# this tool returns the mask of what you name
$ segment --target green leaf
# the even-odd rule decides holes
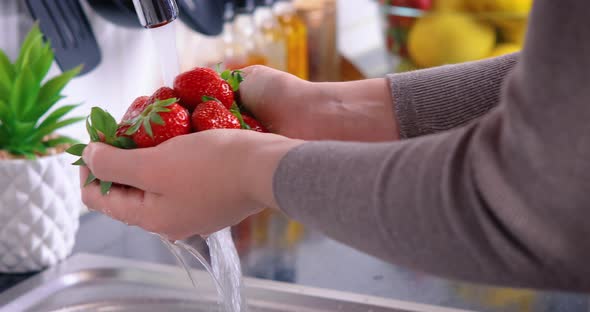
[[[63,89],[81,70],[81,65],[71,70],[63,73],[47,81],[41,88],[39,92],[37,106],[31,109],[24,117],[28,120],[33,120],[38,119],[50,110],[53,105],[59,100],[60,93]]]
[[[55,147],[59,145],[66,144],[72,145],[79,144],[79,142],[73,138],[62,136],[59,137],[54,139],[47,140],[42,143],[47,147]]]
[[[78,156],[82,156],[84,149],[88,146],[85,144],[76,144],[67,149],[66,152],[73,155]]]
[[[39,93],[39,86],[36,81],[30,68],[23,68],[18,74],[16,78],[15,83],[10,95],[10,102],[12,110],[16,112],[17,118],[27,120],[22,118],[28,107],[33,106]]]
[[[67,105],[59,108],[49,114],[39,126],[40,128],[56,122],[61,118],[70,112],[74,109],[80,105]]]
[[[8,131],[4,125],[0,123],[0,149],[2,149],[7,143],[10,136],[9,132]]]
[[[151,115],[150,120],[154,123],[160,125],[164,125],[165,123],[161,116],[157,113]]]
[[[0,100],[4,100],[4,101],[8,102],[9,98],[10,91],[13,85],[13,81],[15,77],[15,71],[13,66],[4,51],[0,50]]]
[[[87,166],[83,159],[84,158],[80,158],[73,163],[72,164],[72,165],[77,166]]]
[[[39,27],[38,22],[36,22],[29,31],[21,47],[19,55],[15,64],[16,69],[20,70],[28,65],[28,59],[34,59],[39,56],[40,51],[41,43],[43,39],[43,35]]]
[[[222,72],[220,76],[221,76],[222,79],[227,81],[230,77],[231,75],[231,71],[229,70],[225,70],[227,71]]]
[[[244,77],[243,76],[242,71],[236,70],[237,71],[232,71],[230,76],[227,80],[227,81],[230,85],[235,93],[236,92],[240,89],[239,88],[240,84],[244,81]]]
[[[15,117],[13,116],[13,112],[10,108],[6,102],[0,99],[0,121],[4,122],[5,123],[9,126],[13,124],[15,120]]]
[[[33,122],[23,122],[16,120],[13,125],[13,138],[11,139],[18,140],[20,141],[18,142],[13,142],[17,144],[24,143],[19,140],[30,135],[35,132],[35,123]]]
[[[84,162],[83,158],[79,158],[78,160],[73,163],[72,164],[72,165],[77,166],[86,166],[85,162]]]
[[[136,133],[138,131],[142,124],[140,119],[137,119],[133,124],[125,133],[127,135],[132,135]]]
[[[84,184],[84,188],[85,187],[91,184],[92,183],[97,180],[97,179],[92,172],[90,172]]]
[[[167,107],[179,101],[178,100],[177,98],[169,98],[171,99],[161,100],[156,100],[156,102],[152,104],[157,107]]]
[[[96,142],[100,141],[100,138],[96,130],[90,123],[89,118],[91,117],[87,117],[86,120],[86,128],[89,135],[91,139],[91,141]]]
[[[46,43],[43,47],[39,56],[36,61],[31,64],[31,66],[33,73],[38,80],[38,81],[42,81],[47,74],[54,60],[54,54],[49,43]]]
[[[146,133],[151,138],[153,138],[153,133],[150,120],[146,118],[146,119],[143,120],[143,126]]]
[[[56,123],[45,126],[41,128],[41,127],[36,130],[34,135],[26,139],[26,142],[33,142],[41,140],[44,137],[54,132],[59,129],[73,124],[84,120],[84,117],[74,117],[76,118],[71,118],[60,121]]]
[[[116,120],[107,112],[98,107],[93,107],[90,116],[92,124],[96,130],[100,131],[104,134],[106,139],[114,138],[118,127]]]
[[[101,194],[103,195],[107,195],[109,193],[113,183],[112,182],[108,182],[102,181],[100,182]]]
[[[220,102],[217,98],[208,96],[202,96],[202,102],[215,101]]]
[[[222,62],[220,62],[216,64],[215,66],[215,70],[219,75],[221,72],[221,66]]]
[[[135,143],[131,138],[123,136],[119,137],[118,136],[113,144],[113,146],[124,149],[131,149],[136,148],[136,144]]]
[[[43,155],[47,154],[47,148],[41,143],[37,143],[39,144],[35,144],[33,148],[33,151],[38,154]]]

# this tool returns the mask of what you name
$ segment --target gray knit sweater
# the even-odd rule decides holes
[[[332,237],[383,259],[418,270],[457,279],[503,285],[590,291],[590,190],[590,28],[588,24],[590,0],[536,0],[526,44],[522,53],[496,59],[390,76],[395,108],[404,141],[386,143],[309,142],[290,151],[281,161],[274,177],[274,192],[280,207],[289,215],[325,232]]]

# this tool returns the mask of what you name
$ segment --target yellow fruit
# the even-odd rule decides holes
[[[516,44],[510,43],[502,43],[504,44],[499,44],[492,52],[489,57],[496,57],[504,55],[513,53],[518,52],[521,50],[521,46]]]
[[[467,7],[477,12],[502,12],[519,13],[528,14],[532,8],[533,0],[467,0]]]
[[[435,0],[433,4],[433,7],[435,11],[461,11],[465,10],[465,4],[466,0]]]
[[[412,61],[404,58],[400,62],[397,66],[395,70],[396,73],[399,73],[411,71],[418,69],[415,64],[412,63]]]
[[[527,29],[527,25],[526,21],[517,21],[515,20],[510,22],[506,21],[500,25],[500,29],[502,36],[503,40],[520,45],[524,44],[524,41]]]
[[[481,59],[489,56],[496,43],[496,34],[494,28],[490,25],[479,21],[466,14],[445,12],[428,15],[418,20],[411,30],[409,35],[408,44],[409,53],[413,61],[420,67],[432,67],[447,64],[459,63]]]

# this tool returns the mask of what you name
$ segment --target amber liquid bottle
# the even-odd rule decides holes
[[[259,39],[261,44],[261,48],[267,60],[267,65],[273,68],[283,71],[287,71],[287,39],[278,20],[273,11],[274,0],[258,0],[256,9],[254,15],[255,22],[258,29]]]
[[[267,59],[265,56],[261,42],[261,36],[254,20],[253,13],[255,9],[255,0],[234,0],[233,5],[234,15],[231,22],[231,26],[227,24],[227,29],[224,29],[224,42],[226,40],[225,67],[229,69],[238,69],[253,65],[267,65]],[[230,9],[227,7],[231,6],[226,1],[226,14]]]
[[[288,0],[278,0],[274,5],[274,11],[281,26],[282,30],[286,37],[287,47],[287,71],[303,79],[308,80],[309,78],[309,68],[307,34],[307,28],[304,22],[297,14],[296,9],[292,1]]]

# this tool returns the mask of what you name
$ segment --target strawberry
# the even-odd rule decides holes
[[[161,87],[153,93],[151,97],[148,99],[148,103],[151,104],[155,102],[157,100],[165,100],[173,98],[178,98],[176,92],[172,89],[168,87]]]
[[[239,119],[235,116],[219,101],[214,99],[205,101],[197,106],[192,115],[192,123],[194,130],[201,131],[213,129],[241,129],[241,125]]]
[[[148,100],[150,98],[147,96],[141,96],[137,98],[136,98],[127,110],[123,117],[121,121],[127,121],[132,119],[138,116],[150,103]]]
[[[231,108],[234,98],[234,91],[229,83],[221,78],[213,69],[201,67],[198,67],[181,74],[176,77],[174,83],[174,91],[176,91],[182,105],[190,110],[194,110],[202,101],[202,98],[205,96],[217,98],[227,109]]]
[[[251,116],[244,112],[241,112],[242,117],[244,122],[250,127],[250,130],[253,130],[258,132],[267,133],[269,132],[261,123]]]
[[[126,112],[123,116],[117,130],[116,135],[119,136],[125,136],[125,132],[127,131],[129,127],[128,122],[140,115],[143,110],[150,104],[148,96],[141,96],[136,98],[129,107]]]
[[[141,114],[131,121],[131,124],[124,134],[130,136],[135,145],[140,148],[151,147],[155,146],[163,142],[176,136],[187,134],[191,132],[190,119],[188,111],[177,103],[175,98],[161,101],[159,100],[147,106]]]

